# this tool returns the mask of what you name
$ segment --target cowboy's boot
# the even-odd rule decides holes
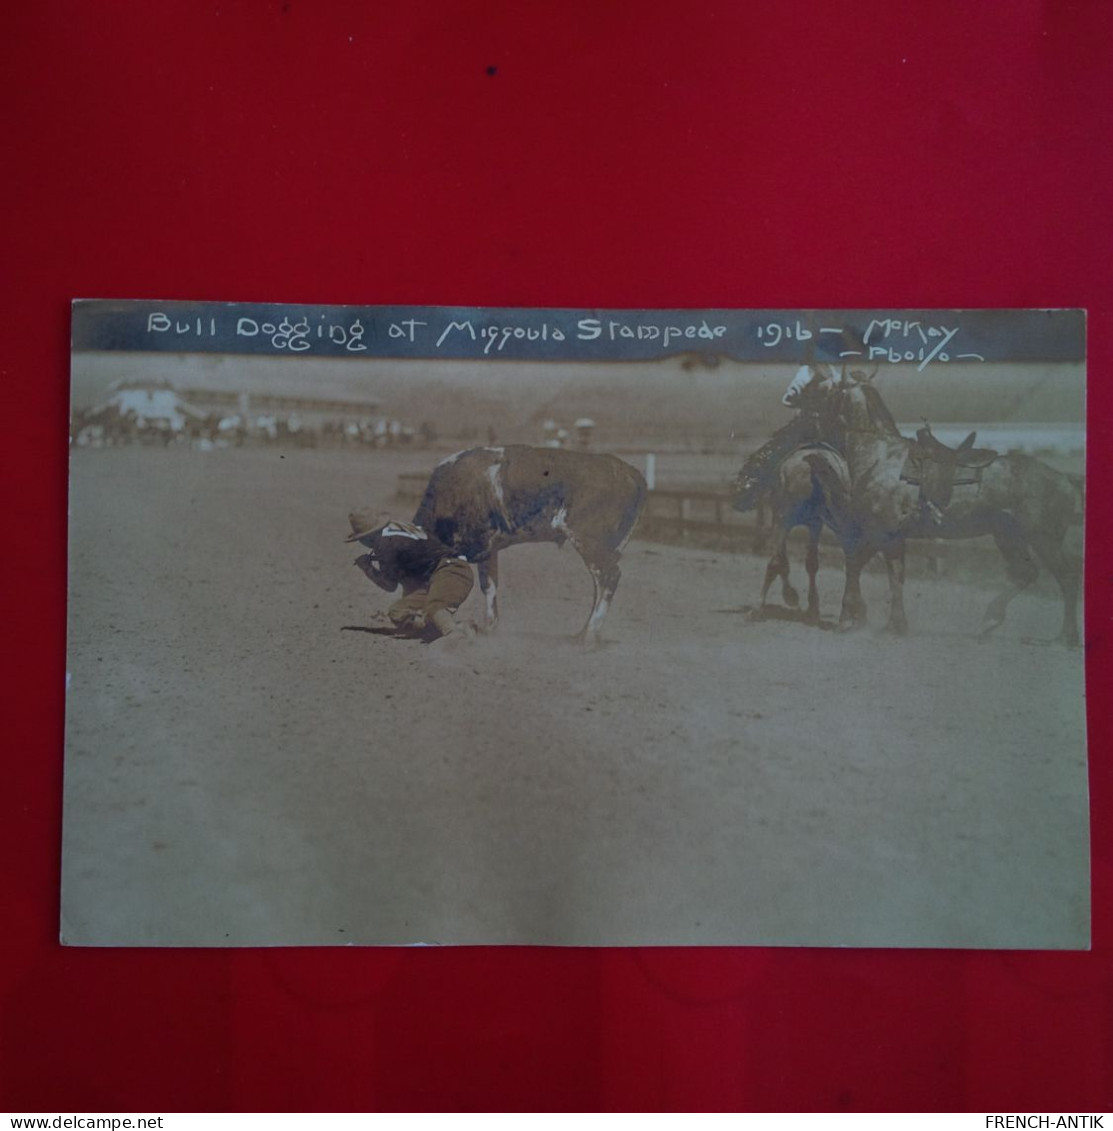
[[[441,638],[450,638],[454,640],[470,641],[474,636],[474,630],[471,625],[456,621],[449,609],[440,609],[432,615],[429,621],[441,634]]]

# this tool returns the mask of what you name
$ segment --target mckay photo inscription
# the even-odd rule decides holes
[[[193,946],[407,944],[708,945],[1084,948],[1089,945],[1089,821],[1081,635],[1085,440],[1085,315],[1075,310],[629,311],[315,306],[86,300],[73,308],[67,708],[61,936],[71,946]]]

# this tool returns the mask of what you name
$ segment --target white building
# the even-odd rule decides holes
[[[168,381],[157,379],[123,379],[110,386],[106,398],[96,406],[94,412],[101,412],[114,407],[123,417],[134,416],[137,426],[179,432],[183,430],[189,418],[200,419],[205,415],[184,401]]]

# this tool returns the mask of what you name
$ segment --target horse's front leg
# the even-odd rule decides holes
[[[867,608],[860,589],[860,577],[862,569],[875,551],[872,547],[855,545],[845,549],[845,585],[839,623],[840,630],[846,631],[863,627],[867,624]]]

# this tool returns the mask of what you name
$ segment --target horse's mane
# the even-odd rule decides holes
[[[874,386],[869,384],[862,384],[858,386],[863,392],[870,421],[878,430],[899,437],[901,433],[895,420],[880,394]]]

